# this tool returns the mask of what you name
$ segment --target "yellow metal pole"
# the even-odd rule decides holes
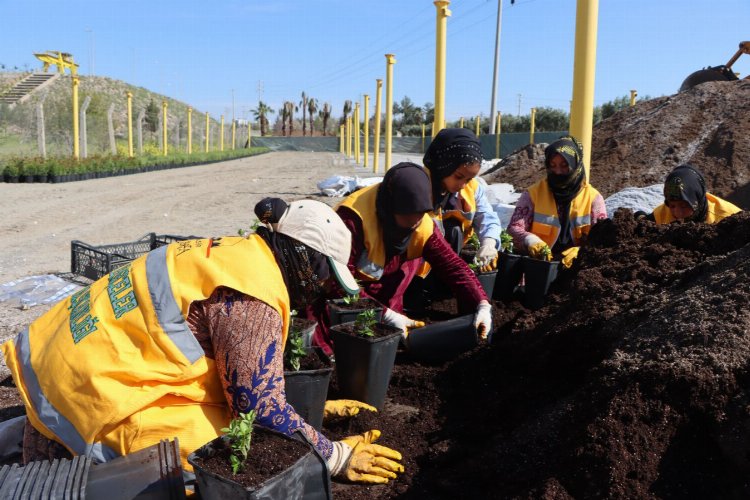
[[[367,169],[369,162],[369,95],[364,94],[364,144],[364,161],[363,166]]]
[[[387,171],[391,166],[392,140],[393,105],[393,66],[396,62],[394,54],[386,54],[385,56],[387,61],[386,70],[386,100],[385,105],[386,109],[385,138],[385,164],[384,169]]]
[[[80,144],[79,121],[79,101],[78,97],[79,77],[73,75],[72,80],[72,102],[73,124],[73,158],[78,160],[80,156]]]
[[[570,133],[582,142],[584,154],[587,180],[588,181],[592,155],[591,146],[593,119],[596,50],[597,44],[598,0],[577,0],[573,92],[573,102],[570,121]]]
[[[344,124],[341,124],[339,128],[340,146],[340,153],[343,154],[345,153],[344,143],[345,139],[344,137],[345,135],[345,128]]]
[[[426,124],[422,123],[421,128],[421,153],[424,153],[425,151],[425,125]]]
[[[452,14],[448,7],[451,1],[445,0],[436,0],[433,2],[436,7],[437,14],[436,19],[436,37],[435,90],[434,117],[433,138],[445,125],[445,90],[446,68],[446,52],[447,18]]]
[[[167,157],[168,151],[168,136],[167,131],[168,127],[167,120],[168,114],[167,112],[168,108],[168,104],[165,99],[162,103],[162,119],[163,125],[162,129],[163,147],[163,155]]]
[[[462,117],[460,117],[460,128],[464,128],[464,118]]]
[[[187,114],[187,153],[192,155],[192,111],[193,111],[192,107],[188,107]]]
[[[210,132],[210,125],[209,114],[210,113],[206,112],[205,117],[206,117],[205,136],[205,153],[209,152]]]
[[[234,118],[232,121],[232,150],[236,149],[236,138],[235,140],[236,134],[236,121]]]
[[[355,160],[358,165],[360,162],[360,104],[358,101],[355,105],[354,116],[355,123],[354,128],[354,136],[355,156]]]
[[[352,124],[352,117],[347,115],[346,124],[346,143],[347,157],[352,158],[352,142],[351,138],[352,134],[351,132]]]
[[[535,122],[536,108],[531,107],[530,124],[530,137],[529,142],[530,144],[534,144],[535,124]]]
[[[475,120],[475,133],[478,138],[480,135],[480,117],[478,114]]]
[[[220,151],[224,151],[224,115],[220,115]]]
[[[131,159],[134,155],[133,143],[132,112],[132,92],[128,91],[127,94],[127,108],[128,142],[128,155]]]
[[[495,129],[496,131],[496,158],[500,158],[500,152],[501,130],[501,112],[499,111],[497,112],[496,125]]]
[[[637,94],[637,90],[630,90],[630,107],[631,107],[635,106]]]
[[[376,79],[376,103],[374,139],[373,156],[374,156],[373,165],[373,172],[378,173],[380,142],[381,114],[381,99],[382,79]]]

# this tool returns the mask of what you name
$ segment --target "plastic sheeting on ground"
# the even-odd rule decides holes
[[[619,208],[629,208],[634,212],[640,210],[650,214],[656,207],[664,202],[663,184],[657,184],[641,188],[629,187],[616,193],[605,199],[605,203],[608,217],[612,218],[615,211]]]
[[[343,197],[359,189],[381,182],[384,177],[371,177],[365,178],[336,175],[318,182],[317,186],[321,193],[327,196],[334,197]]]
[[[9,301],[15,301],[21,306],[31,307],[41,304],[51,304],[59,301],[72,294],[83,286],[67,281],[55,275],[44,275],[30,276],[11,281],[0,285],[0,302]]]

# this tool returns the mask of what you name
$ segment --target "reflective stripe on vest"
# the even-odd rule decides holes
[[[348,208],[358,215],[362,223],[364,243],[364,248],[356,264],[357,270],[361,278],[371,281],[376,281],[382,278],[385,264],[385,247],[382,232],[382,228],[378,219],[376,207],[377,191],[380,184],[376,184],[357,191],[346,198],[339,206]],[[407,260],[421,258],[425,243],[434,232],[434,224],[431,218],[425,214],[416,230],[412,234],[406,250]]]
[[[706,220],[704,222],[710,224],[717,223],[725,218],[741,211],[739,207],[710,193],[706,193],[706,196],[708,204]],[[673,216],[670,209],[664,204],[661,204],[653,211],[656,224],[667,224],[676,220]]]
[[[557,212],[557,206],[546,179],[542,179],[530,187],[528,190],[534,209],[532,224],[530,231],[543,240],[548,246],[553,247],[558,238],[561,228]],[[570,229],[575,245],[579,245],[582,236],[588,233],[591,226],[591,207],[594,200],[599,194],[597,190],[585,182],[580,191],[571,202],[569,212]]]

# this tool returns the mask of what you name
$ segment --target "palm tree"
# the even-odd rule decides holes
[[[350,100],[345,100],[343,108],[343,113],[342,124],[345,124],[347,120],[348,115],[352,110],[352,101]]]
[[[300,105],[303,112],[303,118],[302,122],[303,130],[303,136],[307,135],[306,134],[306,122],[307,100],[307,96],[304,90],[301,94],[302,99],[299,104]]]
[[[331,115],[331,104],[327,102],[323,104],[323,108],[319,113],[323,123],[323,136],[326,136],[327,126],[328,121]]]
[[[261,131],[261,136],[265,136],[267,134],[268,124],[268,120],[267,116],[275,111],[262,101],[259,101],[258,107],[252,110],[251,111],[259,122]]]
[[[282,136],[286,136],[286,126],[288,118],[288,109],[285,101],[280,109],[281,114],[282,130]]]
[[[284,105],[286,109],[287,118],[289,123],[289,136],[293,136],[293,116],[294,112],[298,110],[297,106],[291,101],[285,101]]]
[[[310,132],[312,137],[314,135],[313,130],[314,117],[316,112],[318,109],[318,101],[314,98],[310,97],[307,102],[307,109],[309,113]]]

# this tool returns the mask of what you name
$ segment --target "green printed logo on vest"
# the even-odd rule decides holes
[[[73,338],[74,343],[78,343],[89,334],[97,330],[96,324],[100,320],[90,314],[91,301],[90,300],[90,286],[74,294],[71,298],[71,305],[67,308],[70,312],[69,319],[69,325]]]
[[[129,264],[114,271],[109,274],[107,291],[113,310],[116,319],[120,319],[124,314],[138,307],[138,304],[134,293],[130,276],[130,271],[131,265]]]

